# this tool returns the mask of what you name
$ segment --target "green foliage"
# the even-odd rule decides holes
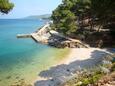
[[[82,28],[84,25],[84,21],[85,19],[89,19],[88,25],[92,28],[96,25],[97,26],[103,26],[109,23],[111,19],[115,18],[115,10],[114,12],[115,6],[115,0],[108,0],[110,1],[106,0],[63,0],[61,4],[54,10],[52,15],[52,19],[54,23],[55,28],[59,31],[60,31],[65,34],[70,34],[77,31],[78,28]]]
[[[0,0],[0,12],[3,13],[7,14],[12,8],[13,10],[14,4],[9,2],[9,0]]]
[[[101,77],[102,75],[103,77],[103,74],[99,72],[96,71],[95,73],[90,76],[89,76],[86,78],[82,77],[82,81],[81,79],[82,83],[80,86],[87,86],[89,84],[93,84],[97,82]]]
[[[97,24],[101,25],[105,25],[112,19],[110,18],[114,18],[115,17],[115,13],[114,8],[115,10],[115,1],[113,0],[108,0],[110,1],[106,0],[91,0],[91,12],[94,17],[98,18]]]
[[[115,71],[115,63],[113,63],[111,70],[111,71]]]
[[[89,0],[63,0],[63,3],[58,6],[53,12],[52,17],[52,19],[54,23],[55,28],[57,28],[57,30],[65,34],[70,34],[76,32],[79,27],[77,21],[82,19],[82,17],[84,13],[88,8],[89,10]]]
[[[73,4],[70,0],[66,0],[62,2],[64,3],[60,5],[55,9],[57,10],[53,11],[52,19],[53,19],[54,24],[58,31],[59,31],[65,34],[69,34],[75,32],[77,28],[76,23],[76,19],[77,19],[75,15],[70,9],[73,5]]]
[[[104,77],[104,73],[103,73],[97,69],[92,69],[91,71],[87,71],[80,74],[73,79],[72,79],[65,83],[67,84],[64,86],[68,85],[66,86],[86,86],[90,84],[95,84],[103,75]]]

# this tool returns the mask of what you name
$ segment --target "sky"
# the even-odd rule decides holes
[[[62,0],[9,0],[14,3],[15,6],[14,6],[13,10],[8,13],[10,14],[5,15],[7,14],[1,15],[0,14],[0,19],[5,19],[9,18],[7,19],[21,18],[33,15],[38,15],[47,14],[51,14],[54,9],[60,4],[61,4]]]

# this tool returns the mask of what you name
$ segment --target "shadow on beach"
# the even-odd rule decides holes
[[[110,51],[106,51],[96,50],[92,52],[91,53],[90,58],[85,60],[77,60],[68,64],[63,64],[52,67],[48,70],[47,70],[40,72],[39,76],[43,78],[47,78],[47,80],[43,80],[37,81],[34,83],[34,86],[59,86],[63,84],[65,82],[71,78],[72,78],[73,74],[74,74],[78,71],[79,71],[84,68],[88,68],[93,67],[101,62],[104,56],[107,56],[105,55],[110,54]]]

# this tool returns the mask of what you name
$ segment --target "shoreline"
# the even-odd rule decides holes
[[[51,73],[55,72],[54,74],[58,73],[57,74],[57,76],[58,76],[59,71],[61,72],[59,73],[64,72],[60,70],[65,69],[63,68],[62,66],[62,69],[60,69],[61,67],[59,69],[58,66],[65,65],[70,66],[67,68],[70,68],[65,70],[68,70],[72,72],[74,71],[78,71],[76,70],[80,67],[84,67],[82,68],[90,66],[88,67],[90,67],[94,65],[98,64],[98,62],[102,60],[102,58],[108,54],[112,54],[110,52],[105,49],[93,48],[70,48],[70,50],[67,56],[61,61],[57,64],[56,64],[49,68],[49,70],[50,72],[51,68],[53,68],[58,67],[56,68],[58,71],[53,70],[55,71],[51,72]],[[37,83],[35,82],[44,81],[48,81],[50,78],[50,80],[54,78],[53,77],[47,78],[46,78],[39,76],[39,78],[38,78],[34,81],[32,85],[36,84]],[[45,86],[45,82],[44,84],[41,86]],[[39,86],[39,82],[38,85],[34,85],[37,86]],[[68,65],[72,64],[71,66]],[[94,55],[94,56],[92,55],[93,53]],[[76,64],[73,64],[74,62]],[[94,60],[92,59],[95,58]],[[50,81],[49,82],[51,85]],[[56,78],[60,78],[58,77]],[[85,61],[87,62],[84,62]]]
[[[68,54],[64,56],[64,58],[58,63],[52,65],[51,67],[55,67],[55,66],[63,64],[69,59],[69,55],[73,52],[72,49],[69,49]],[[34,83],[40,80],[47,80],[49,78],[44,78],[37,76],[37,77],[32,83],[31,82],[32,86],[34,86]],[[67,49],[68,49],[68,48],[67,47]],[[50,69],[50,68],[49,67],[49,69]]]
[[[69,64],[77,60],[86,60],[87,59],[93,58],[91,57],[92,52],[95,52],[95,51],[100,51],[100,53],[97,52],[97,53],[94,54],[97,54],[96,57],[100,57],[100,58],[104,56],[104,52],[105,52],[109,54],[110,52],[107,51],[106,49],[100,49],[100,48],[72,48],[69,55],[68,55],[68,59],[66,59],[66,62],[64,61],[65,64]],[[101,53],[102,52],[102,53]],[[101,55],[102,54],[102,55]]]
[[[52,24],[49,22],[47,23],[42,27],[36,31],[30,34],[19,34],[18,33],[17,38],[32,38],[35,42],[48,45],[53,47],[60,48],[89,48],[89,45],[83,42],[78,39],[74,39],[70,37],[63,35],[57,31],[56,30],[52,30],[50,26]]]

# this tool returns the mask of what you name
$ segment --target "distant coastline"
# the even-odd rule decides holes
[[[50,20],[51,14],[45,14],[41,15],[32,15],[24,17],[16,18],[0,18],[0,20],[9,20],[18,19],[16,20],[25,19],[23,20],[28,19],[32,19],[45,20]]]
[[[51,14],[45,14],[41,15],[33,15],[22,18],[24,19],[38,19],[49,20],[51,16]]]

